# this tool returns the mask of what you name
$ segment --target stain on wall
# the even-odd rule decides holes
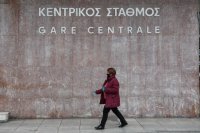
[[[120,86],[121,104],[120,109],[126,117],[195,117],[199,116],[199,102],[198,51],[199,36],[197,15],[198,7],[198,0],[167,0],[163,1],[159,0],[92,0],[0,0],[0,111],[10,111],[12,117],[21,118],[56,118],[79,117],[96,117],[101,116],[102,108],[99,104],[99,97],[92,97],[91,92],[100,87],[106,76],[106,69],[111,66],[116,68]],[[143,17],[139,16],[127,17],[72,17],[66,16],[58,17],[38,17],[38,7],[62,7],[97,7],[101,8],[114,7],[160,7],[160,17]],[[121,34],[117,33],[113,34],[96,34],[90,35],[83,30],[90,25],[95,27],[120,26],[146,26],[147,24],[151,27],[159,25],[161,34],[128,34],[125,32]],[[37,30],[38,26],[50,27],[55,26],[57,30],[61,26],[71,27],[76,25],[79,33],[75,35],[69,34],[50,34],[40,35]]]

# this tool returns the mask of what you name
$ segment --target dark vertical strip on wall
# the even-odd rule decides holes
[[[198,17],[199,29],[199,82],[200,80],[200,0],[198,0],[198,6],[199,4],[198,9],[198,14],[197,12]],[[200,96],[199,98],[199,110],[200,108]],[[199,97],[200,95],[200,84],[199,86]],[[200,112],[199,115],[200,117]]]

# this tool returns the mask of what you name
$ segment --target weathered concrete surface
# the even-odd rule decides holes
[[[101,116],[102,108],[98,105],[99,97],[92,97],[91,92],[99,87],[104,80],[107,68],[113,65],[117,70],[117,76],[120,82],[121,105],[120,109],[126,117],[197,117],[199,114],[199,93],[198,60],[198,24],[196,15],[198,8],[198,0],[92,0],[17,0],[0,0],[0,111],[10,111],[12,117],[23,118],[51,118],[76,117],[94,117]],[[61,7],[98,7],[102,8],[113,7],[160,7],[160,17],[115,17],[111,18],[101,17],[38,17],[38,7]],[[90,26],[135,26],[154,26],[159,25],[161,28],[161,34],[136,34],[130,35],[125,32],[122,34],[100,34],[88,35],[83,29]],[[73,35],[69,34],[63,35],[60,34],[56,35],[49,34],[45,35],[38,34],[37,29],[40,26],[51,27],[67,26],[65,27],[76,26],[79,34]]]
[[[100,133],[98,132],[105,133],[114,133],[112,132],[122,133],[126,132],[127,133],[177,133],[199,133],[200,131],[200,119],[182,118],[171,118],[173,119],[165,118],[139,118],[135,119],[131,118],[128,118],[127,121],[129,123],[127,127],[122,128],[118,128],[118,127],[120,123],[117,121],[107,121],[105,128],[106,129],[102,131],[96,130],[93,128],[100,123],[100,119],[38,119],[14,120],[10,121],[7,123],[0,123],[0,133],[64,133],[68,132],[73,133]]]

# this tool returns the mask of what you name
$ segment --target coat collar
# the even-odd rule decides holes
[[[108,78],[107,77],[107,81],[109,81],[114,78],[115,78],[115,75],[112,76]]]

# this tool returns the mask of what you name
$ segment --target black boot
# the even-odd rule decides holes
[[[103,130],[104,128],[104,126],[100,125],[94,128],[97,130]]]
[[[119,127],[121,128],[129,124],[126,122],[122,123]]]
[[[118,109],[119,108],[112,108],[113,113],[120,119],[121,125],[119,127],[121,128],[127,125],[128,125],[127,121],[125,120],[123,116]]]

